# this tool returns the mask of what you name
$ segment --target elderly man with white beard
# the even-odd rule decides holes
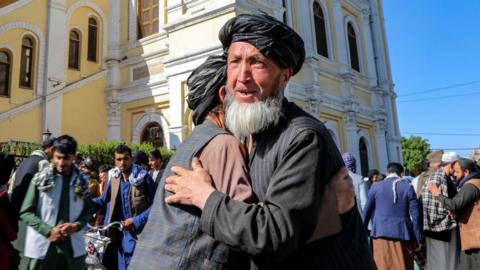
[[[341,215],[342,231],[326,237],[322,230],[329,227],[330,218],[321,218],[322,198],[326,195],[329,182],[336,173],[344,168],[342,158],[331,137],[322,123],[283,97],[283,91],[291,77],[301,69],[305,55],[303,40],[291,28],[269,16],[242,14],[228,21],[220,31],[219,38],[223,45],[227,62],[227,76],[226,87],[221,90],[221,98],[226,104],[226,126],[236,136],[243,139],[248,148],[250,176],[253,190],[261,203],[250,204],[233,200],[227,195],[218,191],[212,186],[209,174],[197,161],[192,163],[193,170],[177,167],[171,168],[176,174],[167,178],[165,189],[176,194],[166,198],[166,202],[175,205],[193,205],[201,209],[200,229],[216,240],[233,248],[250,254],[250,269],[376,269],[367,244],[367,238],[358,212],[354,206]],[[328,210],[336,213],[335,207]]]

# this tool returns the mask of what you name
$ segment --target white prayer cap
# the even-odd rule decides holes
[[[441,159],[442,163],[451,163],[456,161],[461,157],[455,152],[447,152],[443,154]]]

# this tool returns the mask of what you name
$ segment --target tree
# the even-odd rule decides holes
[[[428,140],[418,136],[411,135],[408,139],[404,137],[401,138],[402,152],[403,153],[404,165],[407,172],[417,175],[420,173],[422,165],[425,161],[426,157],[430,151],[430,145],[428,142]]]

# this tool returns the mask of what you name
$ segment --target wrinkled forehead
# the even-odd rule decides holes
[[[259,49],[249,42],[245,41],[236,41],[231,44],[227,51],[227,58],[231,58],[233,56],[238,57],[243,56],[247,56],[249,57],[254,56],[266,58],[274,60],[269,57],[263,54]]]

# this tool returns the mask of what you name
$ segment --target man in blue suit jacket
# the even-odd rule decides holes
[[[390,163],[387,167],[387,175],[386,179],[373,185],[369,191],[368,198],[363,214],[365,225],[373,218],[373,227],[371,233],[373,240],[373,251],[374,259],[379,270],[386,269],[413,269],[413,258],[408,250],[413,244],[417,250],[423,241],[420,207],[416,199],[416,195],[412,185],[407,181],[401,178],[404,170],[402,165],[398,163]]]

